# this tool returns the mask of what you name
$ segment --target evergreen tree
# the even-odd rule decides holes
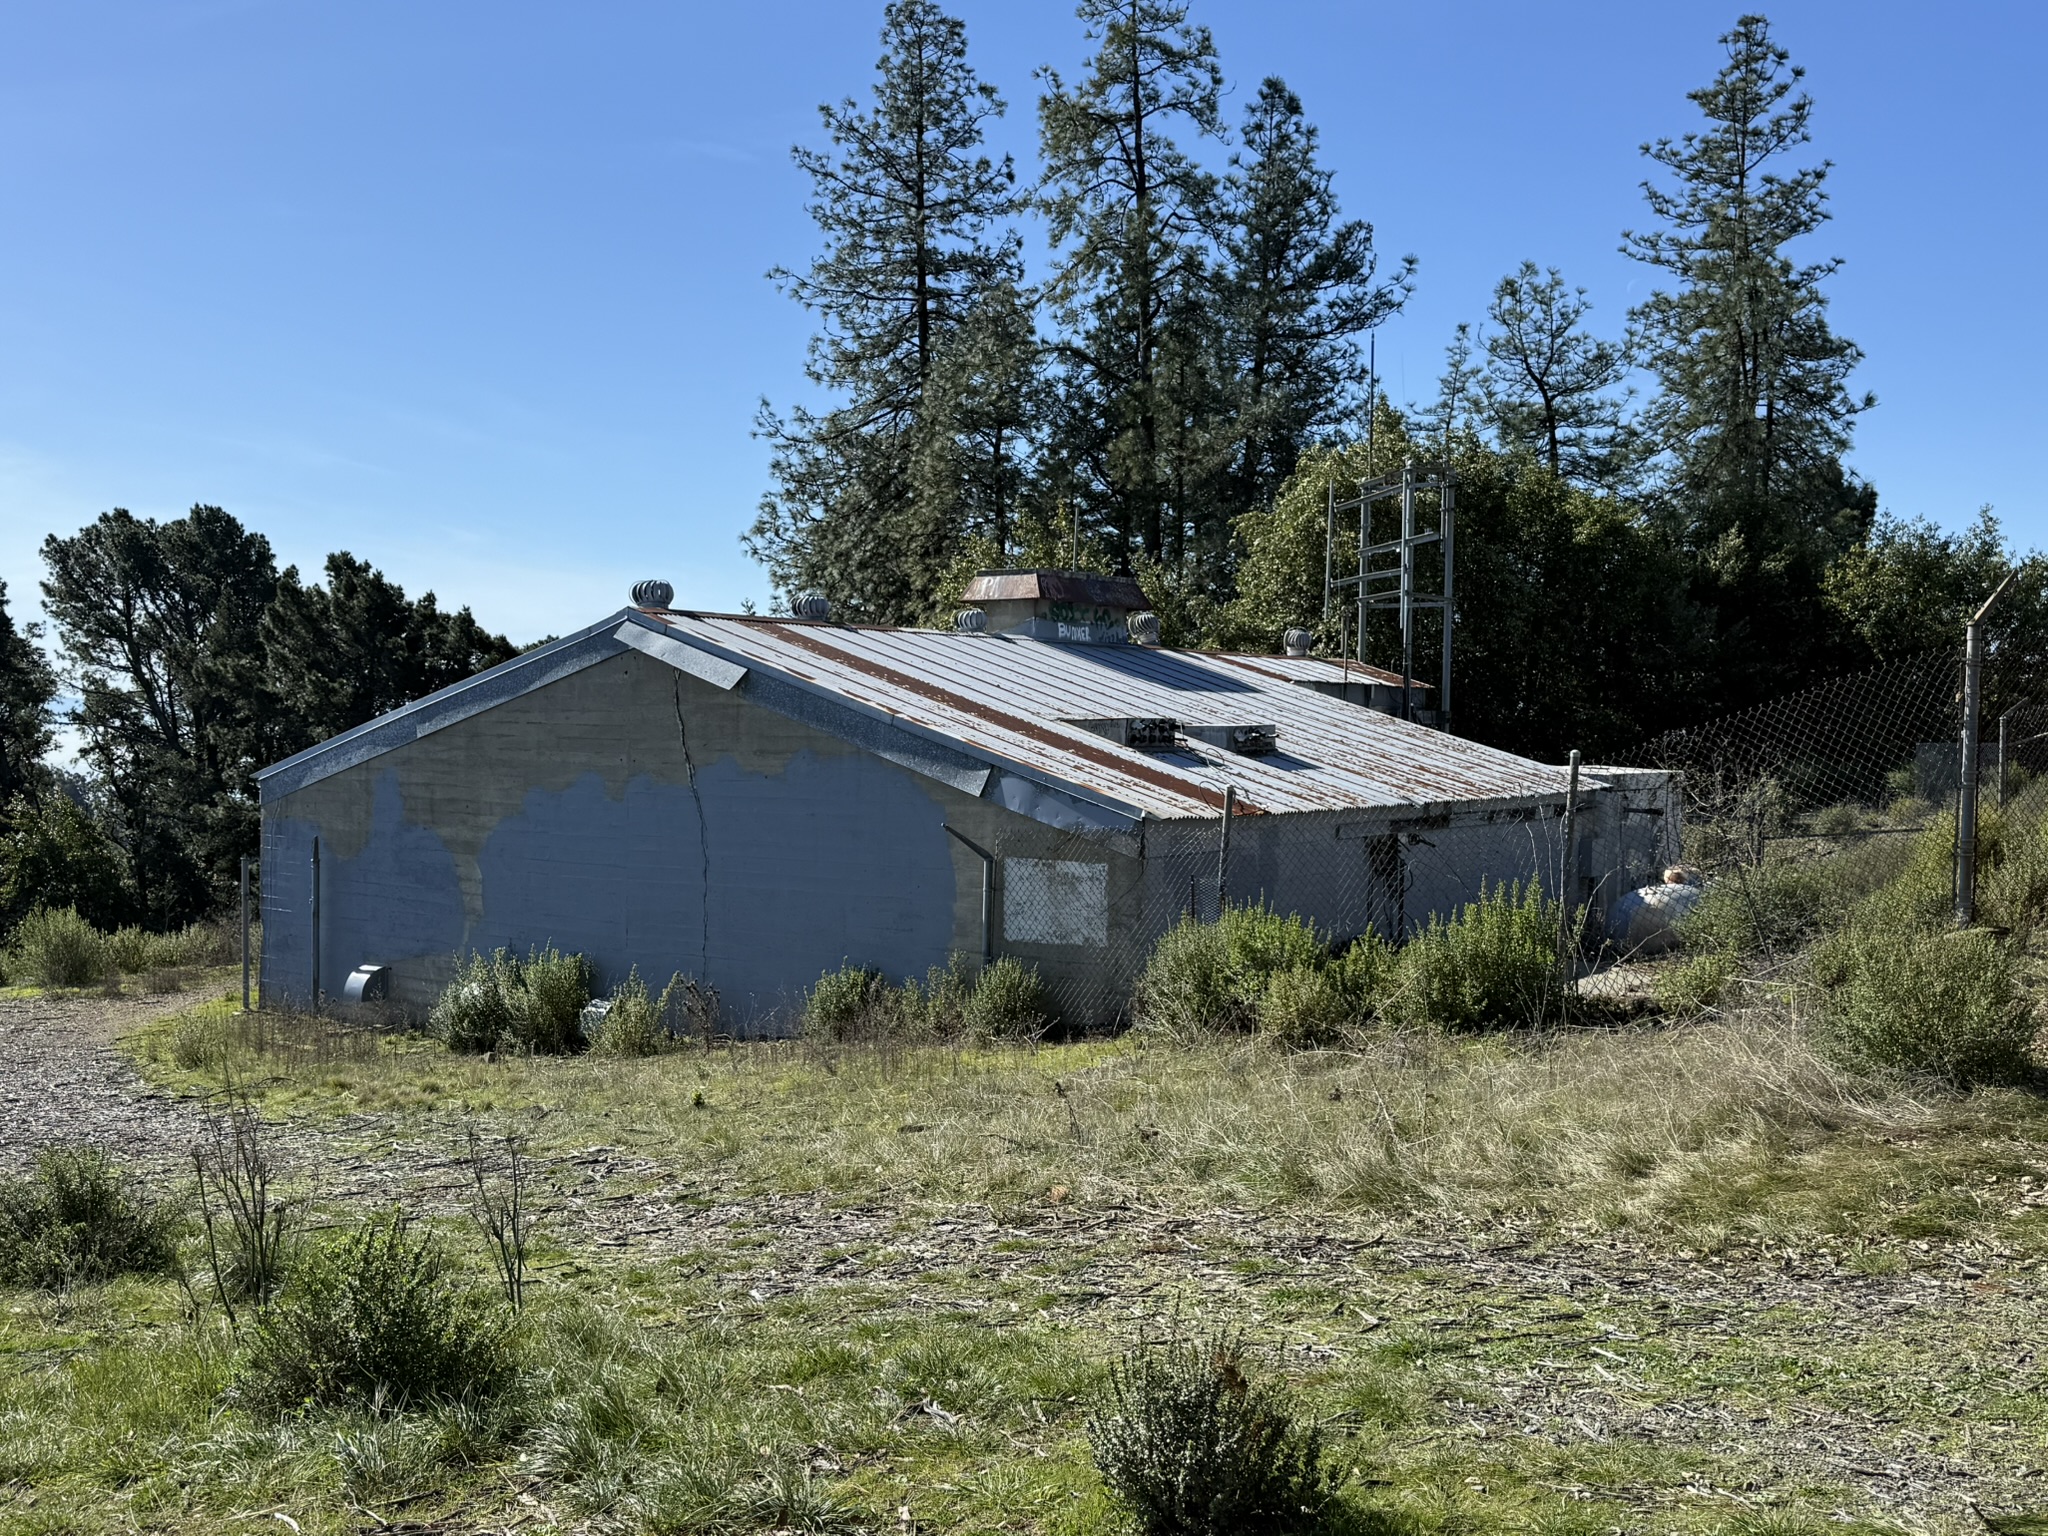
[[[173,926],[207,914],[231,891],[239,856],[255,848],[257,810],[250,774],[286,753],[289,718],[266,684],[260,626],[278,581],[269,543],[217,507],[195,506],[186,518],[160,523],[116,508],[70,538],[48,537],[43,545],[45,602],[81,699],[73,718],[83,738],[83,758],[110,790],[124,832],[143,920],[158,926]]]
[[[0,580],[0,807],[6,807],[21,797],[37,796],[47,785],[49,776],[43,760],[54,741],[52,706],[57,686],[55,673],[39,647],[40,627],[32,623],[17,626],[7,607],[5,582]]]
[[[1644,359],[1660,385],[1643,425],[1668,467],[1667,503],[1690,561],[1696,592],[1716,617],[1724,704],[1735,705],[1795,684],[1829,661],[1818,585],[1830,559],[1857,540],[1874,511],[1874,497],[1842,465],[1855,415],[1875,400],[1850,396],[1846,380],[1862,354],[1828,327],[1823,284],[1840,266],[1833,258],[1800,266],[1786,248],[1826,222],[1826,164],[1780,171],[1783,158],[1810,140],[1811,99],[1797,88],[1801,76],[1761,16],[1749,15],[1722,39],[1729,59],[1712,84],[1689,94],[1708,120],[1706,130],[1643,146],[1645,155],[1670,174],[1672,185],[1643,188],[1659,228],[1625,234],[1623,250],[1674,280],[1633,312]]]
[[[1077,10],[1098,50],[1072,88],[1048,68],[1040,108],[1044,209],[1057,259],[1049,293],[1062,333],[1057,349],[1066,371],[1057,437],[1062,486],[1080,516],[1101,529],[1117,562],[1183,560],[1188,530],[1216,510],[1175,498],[1196,496],[1213,446],[1186,430],[1211,355],[1213,307],[1192,299],[1208,282],[1203,244],[1217,185],[1169,136],[1176,124],[1204,135],[1219,135],[1220,70],[1209,31],[1189,23],[1187,6],[1167,0],[1083,0]],[[1173,368],[1163,380],[1160,354],[1171,347]]]
[[[1372,225],[1361,220],[1340,221],[1332,175],[1317,162],[1317,129],[1306,120],[1300,100],[1280,79],[1268,77],[1245,112],[1240,145],[1223,186],[1227,215],[1221,241],[1227,366],[1236,386],[1231,451],[1231,512],[1238,515],[1271,501],[1315,435],[1333,427],[1355,409],[1365,373],[1357,337],[1398,311],[1411,289],[1416,260],[1405,257],[1393,278],[1378,284]]]
[[[804,273],[779,268],[769,275],[822,322],[811,346],[806,374],[841,402],[821,414],[798,406],[785,418],[762,403],[757,430],[772,443],[771,488],[745,541],[785,594],[816,587],[853,616],[884,622],[905,622],[925,606],[929,584],[963,534],[953,520],[962,491],[949,485],[933,496],[932,468],[952,459],[933,444],[929,392],[935,375],[959,346],[958,334],[994,289],[1020,280],[1016,235],[1002,226],[1015,204],[1011,162],[981,152],[985,124],[1004,110],[995,89],[977,79],[967,60],[964,26],[928,0],[894,0],[886,7],[873,104],[865,110],[851,99],[820,108],[831,151],[796,148],[793,159],[812,183],[811,215],[825,236],[825,249]],[[1012,372],[1023,352],[999,360],[996,372]]]
[[[1484,387],[1487,412],[1503,444],[1533,453],[1557,476],[1586,487],[1613,486],[1625,468],[1624,397],[1615,393],[1630,366],[1626,347],[1591,336],[1581,324],[1590,307],[1584,289],[1568,290],[1558,269],[1540,271],[1534,262],[1523,262],[1518,272],[1499,281],[1489,308]]]
[[[278,579],[274,598],[263,615],[261,637],[268,687],[294,718],[295,739],[283,744],[290,751],[310,746],[513,657],[517,650],[505,638],[487,633],[467,609],[443,613],[431,591],[414,601],[367,562],[340,551],[325,560],[326,587],[302,584],[296,567],[287,568]]]

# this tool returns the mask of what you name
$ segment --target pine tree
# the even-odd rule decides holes
[[[1317,129],[1306,120],[1300,99],[1278,78],[1267,78],[1245,112],[1240,143],[1223,186],[1228,219],[1221,239],[1227,363],[1236,384],[1230,473],[1233,516],[1269,503],[1317,434],[1334,426],[1356,409],[1365,371],[1357,338],[1398,311],[1412,288],[1415,258],[1404,257],[1394,277],[1378,284],[1372,225],[1362,220],[1340,221],[1332,174],[1317,163]]]
[[[38,645],[39,627],[31,623],[17,626],[7,607],[5,581],[0,581],[0,816],[17,798],[38,794],[47,786],[49,776],[43,760],[54,740],[52,707],[57,685],[55,673]]]
[[[1625,233],[1623,250],[1675,280],[1632,312],[1645,362],[1660,384],[1643,424],[1668,469],[1667,501],[1700,598],[1716,615],[1727,704],[1793,685],[1827,660],[1816,639],[1828,633],[1818,591],[1827,562],[1858,538],[1874,513],[1875,499],[1842,465],[1856,414],[1876,402],[1851,396],[1846,381],[1862,354],[1828,327],[1823,283],[1840,267],[1838,258],[1799,265],[1786,248],[1825,224],[1827,164],[1780,171],[1783,158],[1810,140],[1811,99],[1797,87],[1803,73],[1772,38],[1766,18],[1749,14],[1722,38],[1729,61],[1711,85],[1689,94],[1709,121],[1706,130],[1645,145],[1642,151],[1673,178],[1670,187],[1645,182],[1645,196],[1661,228]]]
[[[1200,135],[1219,135],[1220,71],[1209,30],[1188,23],[1188,6],[1165,0],[1083,0],[1077,10],[1098,50],[1072,88],[1048,68],[1040,111],[1044,182],[1041,202],[1057,257],[1049,294],[1062,331],[1057,349],[1066,369],[1058,444],[1066,492],[1101,532],[1119,561],[1183,559],[1187,529],[1204,511],[1174,497],[1194,494],[1203,448],[1185,431],[1188,399],[1202,392],[1194,369],[1211,343],[1192,323],[1214,312],[1188,299],[1208,282],[1203,245],[1217,186],[1169,137],[1176,124]],[[1170,344],[1176,351],[1173,376],[1162,380],[1161,353]],[[1170,385],[1180,398],[1162,398]]]
[[[884,12],[883,45],[871,108],[849,100],[820,108],[831,151],[796,148],[792,157],[812,183],[811,215],[825,236],[824,250],[804,273],[779,268],[769,276],[822,321],[811,345],[806,374],[840,401],[822,414],[796,407],[785,418],[762,403],[757,430],[773,444],[770,489],[745,542],[785,594],[816,587],[848,613],[883,622],[904,622],[926,606],[926,587],[960,537],[953,496],[931,497],[928,390],[961,331],[992,289],[1020,280],[1017,237],[1003,226],[1015,202],[1013,166],[982,153],[985,124],[1004,109],[994,88],[978,80],[967,60],[964,26],[928,0],[892,0]]]
[[[1626,346],[1592,336],[1581,324],[1590,307],[1583,288],[1568,291],[1557,268],[1542,271],[1532,262],[1523,262],[1518,272],[1500,280],[1487,312],[1492,328],[1484,337],[1486,410],[1504,446],[1531,452],[1558,477],[1589,488],[1613,486],[1626,470],[1628,439],[1624,429],[1627,396],[1617,393],[1630,365]]]

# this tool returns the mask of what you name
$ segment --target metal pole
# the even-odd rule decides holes
[[[1443,565],[1442,588],[1442,650],[1438,724],[1440,730],[1449,732],[1451,728],[1454,597],[1454,570],[1453,549],[1455,518],[1455,497],[1450,466],[1446,464],[1443,471],[1440,524]]]
[[[1332,477],[1326,484],[1326,539],[1324,595],[1323,614],[1326,621],[1330,615],[1332,604],[1332,592],[1334,541],[1334,478],[1335,472],[1333,466]]]
[[[1955,915],[1958,926],[1967,927],[1974,921],[1975,899],[1979,756],[1978,739],[1980,729],[1982,641],[1980,623],[1974,619],[1966,627],[1966,640],[1960,780],[1956,834],[1956,864],[1957,870]]]
[[[1231,822],[1234,814],[1236,794],[1234,785],[1226,785],[1224,791],[1217,880],[1218,902],[1218,920],[1223,916],[1227,905],[1227,878]]]
[[[312,973],[312,1007],[317,1012],[321,1004],[321,983],[320,840],[316,835],[312,841],[311,864],[311,951]]]
[[[242,1012],[250,1012],[251,970],[250,937],[250,860],[247,855],[241,857],[239,877],[242,989]]]
[[[1359,543],[1357,597],[1357,658],[1362,666],[1368,663],[1367,640],[1368,602],[1366,577],[1368,540],[1372,502],[1361,493],[1359,517]]]
[[[1402,719],[1413,721],[1411,682],[1413,671],[1413,606],[1414,460],[1410,457],[1404,459],[1401,494],[1401,519],[1398,612],[1402,646]]]
[[[1564,820],[1564,844],[1561,854],[1557,956],[1561,991],[1569,988],[1571,976],[1568,946],[1572,913],[1572,878],[1576,868],[1575,826],[1581,757],[1579,750],[1573,749],[1568,756],[1569,785]]]

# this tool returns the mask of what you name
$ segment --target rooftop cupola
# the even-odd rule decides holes
[[[1067,644],[1129,644],[1128,616],[1149,607],[1142,591],[1133,578],[1039,569],[982,571],[965,589],[962,602],[986,613],[986,633],[1022,636]]]

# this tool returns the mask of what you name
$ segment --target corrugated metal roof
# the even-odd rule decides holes
[[[1213,815],[1229,783],[1247,814],[1435,806],[1472,801],[1525,801],[1565,795],[1566,772],[1341,701],[1293,683],[1293,677],[1342,678],[1343,664],[1312,658],[1250,657],[1128,646],[1064,645],[1017,636],[849,626],[829,623],[677,612],[642,612],[678,637],[877,709],[983,756],[1058,782],[1069,783],[1166,819]],[[1208,750],[1147,751],[1119,746],[1071,721],[1139,716],[1174,718],[1186,724],[1267,724],[1279,727],[1278,753],[1258,758]],[[1399,685],[1398,675],[1378,672],[1376,680]]]

